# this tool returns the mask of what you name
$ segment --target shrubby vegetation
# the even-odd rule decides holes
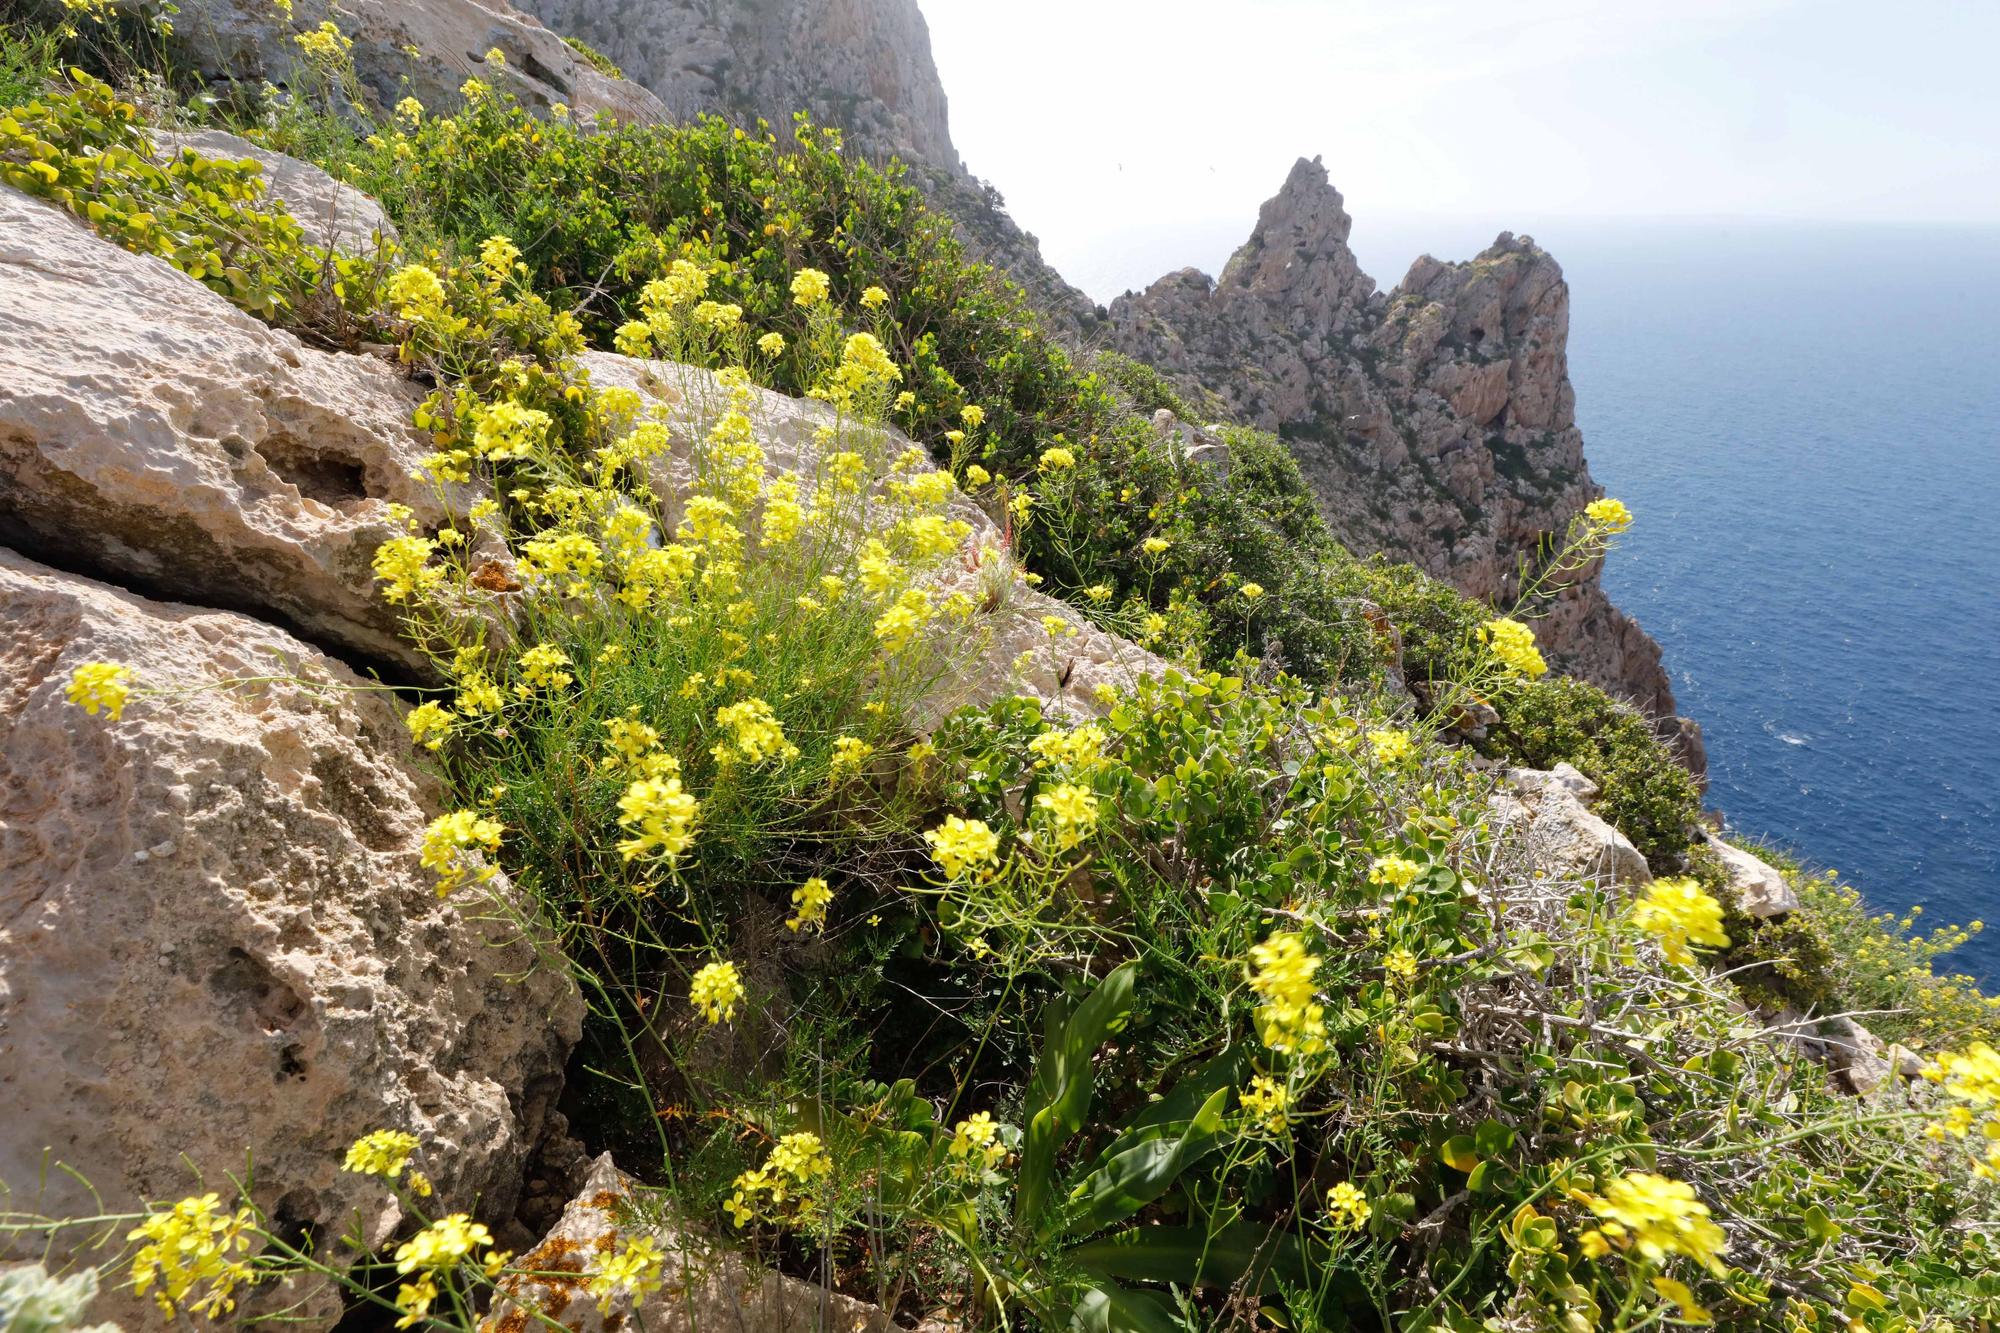
[[[2000,1316],[1988,1127],[2000,1111],[2000,1069],[1982,999],[1928,971],[1950,936],[1908,941],[1826,879],[1801,879],[1826,959],[1786,980],[1830,1003],[1895,1005],[1940,1054],[1916,1099],[1855,1102],[1759,1029],[1711,963],[1756,943],[1688,842],[1699,795],[1635,714],[1545,670],[1527,631],[1410,570],[1356,559],[1331,541],[1289,456],[1267,436],[1221,427],[1230,465],[1214,470],[1148,416],[1190,409],[1133,362],[1087,365],[1043,336],[1017,294],[973,264],[899,177],[850,162],[829,133],[802,126],[796,145],[722,125],[597,128],[534,118],[474,83],[462,108],[406,107],[353,130],[334,44],[325,97],[257,109],[266,142],[317,157],[389,204],[404,244],[353,269],[307,251],[250,175],[192,159],[171,170],[139,160],[133,105],[80,77],[9,113],[0,171],[308,337],[391,340],[430,395],[417,412],[446,526],[407,526],[376,555],[378,582],[449,685],[415,693],[409,729],[453,796],[424,839],[423,863],[470,911],[512,910],[592,1000],[592,1025],[573,1071],[575,1123],[658,1191],[661,1209],[731,1234],[781,1268],[826,1255],[843,1288],[913,1317],[942,1310],[970,1327],[1616,1329],[1708,1322],[1791,1330],[1980,1326]],[[413,1228],[393,1251],[345,1272],[238,1201],[199,1195],[134,1218],[128,1274],[171,1311],[220,1316],[277,1272],[316,1272],[406,1325],[464,1328],[519,1267],[478,1220],[434,1208],[415,1136],[384,1126],[344,1162],[402,1199]],[[963,671],[1022,584],[1033,582],[1175,658],[1175,670],[1106,691],[1100,717],[1052,716],[1027,696],[932,718],[930,683]],[[1635,902],[1537,876],[1485,823],[1490,777],[1439,735],[1474,699],[1500,715],[1483,748],[1513,763],[1572,762],[1604,787],[1603,809],[1672,877]],[[759,383],[820,401],[820,430],[795,457],[760,435]],[[70,697],[111,720],[160,708],[118,663],[79,671]],[[662,1256],[642,1239],[592,1260],[590,1286],[607,1298],[658,1286]],[[1593,506],[1548,565],[1551,578],[1600,552],[1629,515]],[[644,393],[588,373],[590,345],[655,356]],[[178,239],[157,247],[125,201],[143,187]],[[977,530],[949,506],[962,488],[994,523]]]

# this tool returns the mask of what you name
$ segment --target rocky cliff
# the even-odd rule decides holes
[[[1527,238],[1504,234],[1472,262],[1446,263],[1424,255],[1388,294],[1361,270],[1348,243],[1352,223],[1320,160],[1300,160],[1218,280],[1186,268],[1111,306],[1110,345],[1161,370],[1193,397],[1213,394],[1223,415],[1279,433],[1289,442],[1337,535],[1352,549],[1409,561],[1483,600],[1505,606],[1518,590],[1519,563],[1602,491],[1590,477],[1567,371],[1568,290],[1556,261]],[[1554,664],[1632,701],[1678,734],[1689,761],[1700,767],[1699,732],[1674,720],[1674,698],[1659,646],[1609,601],[1592,566],[1557,601],[1536,629]]]

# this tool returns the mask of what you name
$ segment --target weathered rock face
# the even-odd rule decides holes
[[[420,393],[394,366],[374,358],[318,352],[254,319],[161,261],[116,248],[56,208],[0,186],[0,340],[8,370],[0,379],[0,540],[49,561],[116,579],[146,591],[247,612],[369,660],[412,663],[391,609],[374,592],[370,563],[375,546],[393,534],[385,515],[387,501],[406,502],[425,520],[435,516],[436,501],[407,474],[427,449],[409,423]]]
[[[932,57],[928,29],[916,0],[520,0],[521,6],[561,32],[575,35],[613,59],[628,76],[658,96],[674,119],[714,112],[745,126],[761,118],[786,138],[795,113],[804,109],[817,124],[841,128],[850,147],[873,162],[902,158],[927,197],[953,219],[974,254],[1004,270],[1019,283],[1057,326],[1075,336],[1099,324],[1097,305],[1062,279],[1042,258],[1036,240],[1013,223],[995,193],[968,173],[950,139],[945,92]]]
[[[540,110],[561,103],[586,116],[607,116],[626,122],[664,120],[666,115],[657,98],[631,82],[602,75],[549,30],[501,0],[342,0],[336,12],[323,0],[300,0],[289,23],[268,0],[184,0],[175,21],[179,52],[203,78],[253,86],[263,80],[285,89],[319,86],[293,37],[331,18],[353,42],[351,53],[364,91],[383,109],[410,95],[431,107],[456,106],[463,81],[474,76]],[[497,68],[485,58],[495,48],[503,54],[505,65]]]
[[[396,242],[397,232],[378,201],[335,179],[318,166],[262,147],[224,130],[157,131],[152,135],[158,156],[165,158],[188,149],[205,158],[256,161],[263,168],[267,198],[280,202],[300,225],[306,242],[321,248],[372,255],[380,241]]]
[[[1590,810],[1587,802],[1597,794],[1596,785],[1566,763],[1550,771],[1511,769],[1505,772],[1506,783],[1493,796],[1489,807],[1491,824],[1498,835],[1514,840],[1523,848],[1535,873],[1546,879],[1596,883],[1630,889],[1649,883],[1653,877],[1644,857],[1624,834]]]
[[[442,1203],[500,1220],[510,1216],[524,1163],[557,1094],[582,1013],[575,985],[492,907],[439,899],[417,853],[439,793],[410,762],[408,739],[389,698],[293,637],[239,615],[151,601],[0,552],[0,1105],[0,1172],[15,1208],[63,1216],[100,1211],[55,1161],[81,1172],[113,1211],[203,1188],[229,1193],[228,1177],[254,1163],[254,1197],[280,1227],[311,1225],[328,1246],[357,1216],[370,1242],[382,1242],[401,1219],[384,1189],[338,1168],[348,1143],[379,1127],[419,1134]],[[129,664],[138,680],[121,721],[89,716],[63,697],[72,670],[93,659]],[[152,1326],[137,1302],[108,1295],[95,1313]],[[337,1299],[297,1292],[314,1319],[338,1312]]]
[[[1780,871],[1756,856],[1704,830],[1705,845],[1718,857],[1726,871],[1739,908],[1744,914],[1757,919],[1768,919],[1799,910],[1800,901],[1796,892]]]
[[[1352,223],[1319,161],[1300,161],[1218,281],[1187,269],[1112,304],[1110,342],[1118,350],[1155,365],[1195,396],[1212,390],[1227,415],[1288,438],[1334,532],[1352,549],[1407,560],[1480,599],[1506,606],[1517,592],[1517,557],[1533,552],[1601,491],[1589,477],[1567,372],[1568,292],[1557,263],[1531,241],[1505,234],[1470,264],[1419,258],[1395,291],[1379,294],[1347,246]],[[1553,663],[1634,702],[1675,734],[1672,691],[1656,644],[1605,598],[1594,567],[1574,583],[1536,628]]]
[[[576,1333],[605,1333],[634,1325],[658,1333],[708,1333],[712,1330],[754,1330],[758,1333],[884,1333],[896,1327],[883,1310],[798,1280],[756,1270],[737,1253],[716,1247],[673,1227],[636,1220],[633,1185],[605,1154],[594,1162],[583,1188],[542,1243],[516,1261],[518,1267],[547,1276],[511,1278],[502,1284],[503,1296],[482,1326],[482,1333],[525,1333],[552,1325]],[[621,1291],[604,1312],[586,1286],[596,1262],[640,1238],[649,1239],[666,1255],[661,1290],[638,1301]]]

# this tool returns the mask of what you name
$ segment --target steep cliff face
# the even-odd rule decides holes
[[[1289,440],[1334,530],[1350,548],[1410,561],[1477,597],[1505,606],[1518,588],[1518,562],[1602,492],[1588,473],[1567,370],[1568,291],[1557,262],[1528,239],[1505,234],[1470,263],[1444,263],[1426,255],[1385,295],[1360,268],[1348,244],[1352,222],[1320,162],[1301,159],[1217,281],[1191,269],[1172,274],[1111,306],[1111,346],[1161,369],[1191,393],[1212,392],[1226,415],[1279,433]],[[1562,595],[1536,630],[1554,663],[1634,702],[1676,732],[1691,762],[1700,766],[1699,734],[1674,722],[1674,699],[1658,645],[1606,598],[1593,566]]]
[[[965,169],[950,138],[945,93],[932,57],[928,30],[916,0],[520,0],[521,6],[555,29],[582,39],[617,62],[627,77],[655,93],[677,119],[711,111],[745,123],[761,117],[784,135],[795,112],[805,109],[817,123],[842,128],[850,146],[873,162],[900,157],[933,203],[953,217],[975,254],[1008,272],[1059,326],[1076,336],[1099,324],[1097,306],[1044,262],[1035,239],[1012,222],[994,193]]]

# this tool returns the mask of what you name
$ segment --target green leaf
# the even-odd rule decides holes
[[[1088,1234],[1126,1217],[1163,1195],[1182,1172],[1216,1146],[1231,1088],[1217,1088],[1176,1135],[1168,1125],[1149,1126],[1135,1134],[1121,1135],[1108,1152],[1105,1164],[1090,1174],[1076,1192],[1087,1201],[1082,1215],[1072,1226],[1076,1234]]]
[[[1475,1130],[1474,1143],[1476,1151],[1483,1157],[1496,1157],[1505,1154],[1513,1146],[1515,1135],[1512,1129],[1494,1120],[1486,1120]]]
[[[1248,1222],[1222,1228],[1149,1226],[1137,1227],[1070,1247],[1064,1254],[1088,1273],[1111,1279],[1217,1287],[1233,1286],[1256,1266],[1252,1288],[1261,1296],[1275,1291],[1280,1277],[1297,1285],[1303,1278],[1304,1265],[1297,1239],[1288,1235],[1272,1239],[1268,1229]]]
[[[1132,1291],[1107,1283],[1087,1289],[1070,1313],[1069,1326],[1071,1333],[1184,1333],[1182,1326],[1159,1298],[1149,1293]]]
[[[1452,1169],[1466,1173],[1472,1172],[1479,1164],[1474,1138],[1464,1135],[1459,1135],[1448,1139],[1439,1151],[1440,1160]]]
[[[1023,1109],[1027,1123],[1023,1144],[1016,1203],[1017,1224],[1032,1224],[1042,1216],[1049,1202],[1056,1149],[1079,1129],[1088,1114],[1092,1092],[1092,1059],[1105,1038],[1129,1016],[1139,965],[1131,961],[1108,974],[1072,1014],[1065,999],[1053,1001],[1045,1012],[1044,1041]]]

